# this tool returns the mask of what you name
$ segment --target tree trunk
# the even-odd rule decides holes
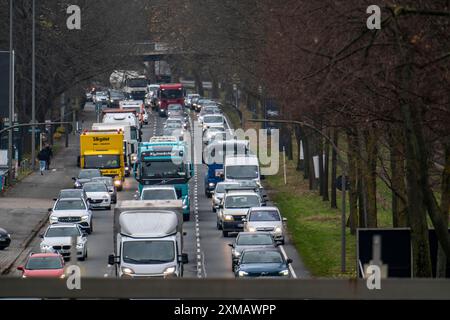
[[[298,150],[297,157],[297,161],[296,170],[298,171],[300,171],[305,168],[304,167],[303,163],[304,161],[300,159],[301,149],[301,140],[302,142],[301,130],[300,125],[295,125],[295,132],[297,147],[297,152]]]
[[[304,164],[304,179],[308,179],[309,181],[310,169],[310,153],[309,142],[310,140],[306,130],[302,127],[300,125],[300,132],[302,139],[304,158],[303,162]]]
[[[326,140],[325,143],[324,154],[325,152],[324,161],[324,167],[323,172],[324,170],[323,179],[323,201],[329,201],[329,162],[330,144],[328,140]],[[328,137],[329,135],[329,131],[328,129],[326,133]]]
[[[366,196],[365,198],[366,193],[364,190],[364,182],[362,178],[362,171],[360,166],[360,162],[358,159],[357,164],[358,168],[357,169],[357,177],[358,175],[357,184],[357,189],[359,216],[359,227],[362,228],[367,228],[367,213],[366,200]]]
[[[444,168],[442,175],[441,190],[441,206],[442,218],[444,222],[446,228],[448,229],[449,216],[450,204],[450,143],[448,143],[444,146],[445,150],[444,153],[445,157],[445,161]],[[436,277],[441,278],[446,278],[446,268],[448,263],[450,263],[450,256],[446,256],[443,246],[439,243],[438,249],[437,266],[436,273]]]
[[[404,141],[402,132],[393,128],[392,128],[389,135],[390,159],[391,178],[392,200],[393,227],[396,228],[407,227],[408,225],[406,207],[407,209],[406,198],[405,173],[404,145],[403,141]]]
[[[367,227],[372,228],[377,228],[376,180],[377,174],[376,170],[377,158],[377,140],[374,131],[364,131],[360,129],[358,131],[358,142],[360,150],[360,155],[359,160],[362,176],[363,187],[364,197],[367,213]]]
[[[348,225],[352,234],[355,234],[358,223],[357,200],[358,202],[357,181],[357,156],[356,151],[357,149],[356,140],[353,132],[347,132],[348,144],[347,157],[348,155],[348,169],[349,167],[348,177],[350,185],[349,195],[350,211],[348,221]]]
[[[319,162],[318,160],[319,170],[319,195],[322,196],[324,195],[324,170],[323,151],[323,140],[322,136],[318,136],[317,139],[318,156]]]
[[[330,202],[331,208],[337,208],[337,194],[336,189],[337,167],[337,153],[335,149],[333,147],[332,151],[331,170],[331,204]],[[336,147],[338,146],[338,133],[337,129],[333,129],[332,132],[332,138],[333,142]]]

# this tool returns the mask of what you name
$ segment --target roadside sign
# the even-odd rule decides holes
[[[336,188],[341,191],[343,190],[342,183],[342,175],[336,178]],[[347,175],[345,178],[345,190],[349,190],[350,188],[350,183],[349,178]]]

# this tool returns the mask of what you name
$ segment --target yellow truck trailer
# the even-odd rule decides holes
[[[113,177],[115,185],[119,191],[122,190],[125,174],[124,147],[124,134],[122,130],[100,131],[93,130],[83,132],[80,136],[80,167],[84,169],[99,169],[103,175]]]

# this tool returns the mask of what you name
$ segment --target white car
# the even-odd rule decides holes
[[[89,206],[85,200],[81,198],[65,198],[63,199],[58,199],[55,203],[53,207],[48,209],[50,213],[49,218],[49,224],[75,223],[83,230],[87,231],[87,233],[91,233],[93,231],[92,218],[92,212]]]
[[[155,186],[146,186],[143,188],[139,197],[140,200],[176,200],[178,199],[176,191],[174,186],[166,185],[159,185]]]
[[[149,120],[149,115],[146,109],[144,109],[143,112],[143,120],[144,124],[148,124]]]
[[[250,207],[262,207],[262,200],[258,193],[251,191],[237,191],[233,190],[226,193],[217,211],[217,228],[222,231],[224,237],[228,237],[229,232],[239,232],[244,230],[244,220]]]
[[[220,127],[224,128],[225,126],[225,119],[223,115],[215,114],[211,115],[205,115],[203,118],[202,124],[203,128],[203,131],[213,127]]]
[[[244,232],[270,232],[272,235],[275,241],[284,244],[285,240],[283,224],[287,219],[282,217],[277,207],[253,207],[248,210],[247,216],[244,221]]]
[[[220,182],[216,184],[216,186],[214,192],[212,196],[212,211],[215,213],[221,203],[226,192],[226,188],[234,186],[239,186],[239,182]]]
[[[55,224],[49,226],[44,234],[41,236],[42,240],[40,244],[40,249],[42,253],[53,253],[53,252],[61,254],[65,258],[70,258],[71,254],[72,238],[76,236],[76,255],[79,260],[84,260],[88,257],[87,244],[87,239],[86,235],[77,224]]]
[[[92,209],[97,208],[103,208],[109,210],[111,209],[111,196],[109,192],[108,188],[104,182],[88,182],[83,185],[83,189],[88,197]]]

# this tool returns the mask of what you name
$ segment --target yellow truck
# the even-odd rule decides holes
[[[124,132],[121,130],[113,130],[109,131],[101,130],[84,131],[80,136],[80,167],[83,169],[99,169],[103,175],[113,177],[115,185],[118,191],[122,191],[125,174],[124,143]]]

